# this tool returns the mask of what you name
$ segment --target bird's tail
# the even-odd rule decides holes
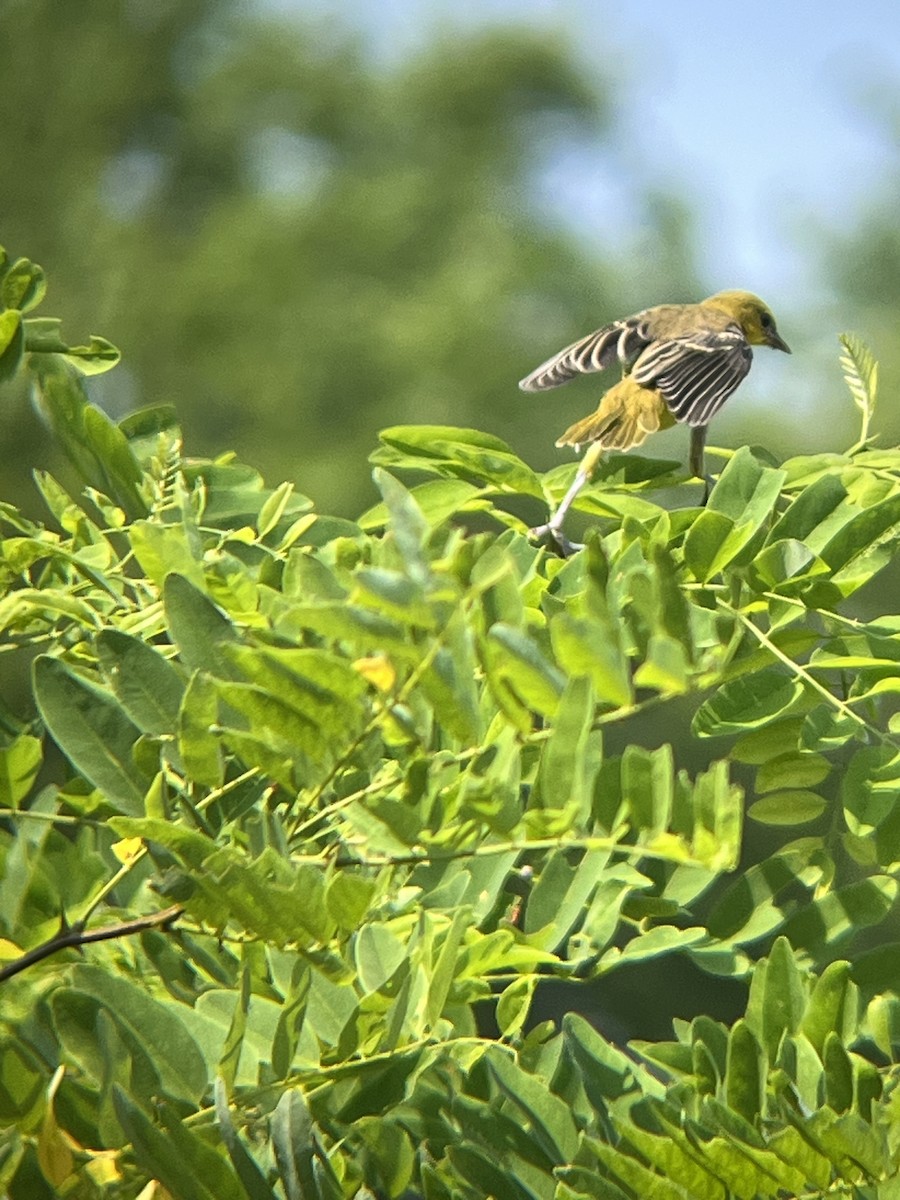
[[[661,394],[655,389],[642,386],[629,377],[625,377],[605,394],[595,412],[572,425],[556,442],[557,447],[573,446],[577,449],[587,444],[596,444],[603,449],[625,451],[642,444],[650,434],[672,425],[675,421]]]

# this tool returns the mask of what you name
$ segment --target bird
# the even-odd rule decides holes
[[[778,332],[772,311],[759,297],[747,291],[730,290],[717,293],[698,303],[657,305],[610,323],[557,352],[518,383],[524,392],[539,392],[557,387],[582,374],[599,373],[619,361],[624,377],[604,394],[596,411],[571,426],[556,442],[557,447],[587,448],[572,485],[546,524],[530,531],[536,539],[549,535],[566,554],[574,548],[562,534],[563,519],[580,491],[591,478],[604,452],[611,450],[625,451],[640,445],[653,433],[681,421],[691,427],[690,471],[695,476],[704,478],[704,452],[708,423],[745,377],[751,367],[753,346],[764,345],[790,353],[790,348]]]

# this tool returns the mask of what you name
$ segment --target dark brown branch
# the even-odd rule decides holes
[[[87,931],[79,924],[62,930],[56,935],[0,969],[0,979],[1,983],[60,950],[136,934],[154,928],[168,931],[174,921],[180,917],[184,910],[179,904],[154,914]]]

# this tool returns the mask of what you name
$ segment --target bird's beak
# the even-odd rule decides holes
[[[789,354],[791,353],[790,348],[780,335],[776,331],[772,330],[767,336],[767,342],[769,346],[783,351]]]

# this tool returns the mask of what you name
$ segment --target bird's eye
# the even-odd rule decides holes
[[[762,313],[760,320],[761,325],[764,330],[768,330],[774,326],[774,322],[771,316],[767,313]]]

